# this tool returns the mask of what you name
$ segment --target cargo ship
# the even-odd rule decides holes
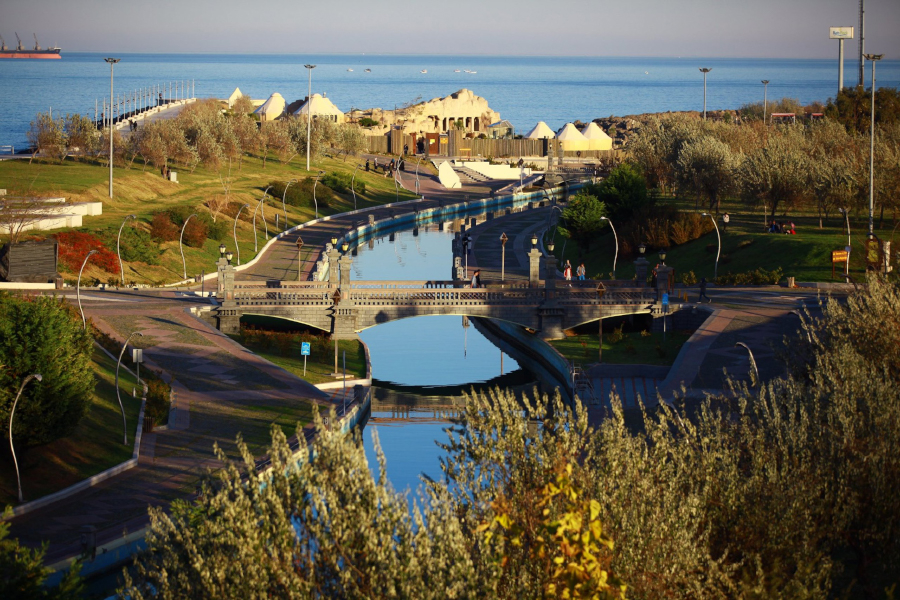
[[[59,47],[41,48],[35,35],[35,44],[33,49],[26,49],[16,32],[16,37],[18,44],[15,49],[9,49],[0,35],[0,58],[8,58],[57,59],[61,58],[61,50]]]

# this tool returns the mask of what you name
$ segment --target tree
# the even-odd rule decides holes
[[[67,141],[65,129],[65,122],[63,118],[53,119],[49,113],[37,113],[35,120],[31,122],[27,135],[28,140],[33,149],[31,160],[38,154],[42,154],[52,159],[62,160],[67,152]]]
[[[6,366],[0,370],[0,421],[7,422],[20,383],[28,374],[37,373],[44,375],[41,384],[27,386],[23,391],[16,409],[13,431],[16,444],[21,447],[44,444],[64,436],[73,430],[87,411],[94,385],[94,379],[91,367],[92,338],[82,327],[80,316],[62,299],[49,297],[22,298],[0,293],[0,363]]]
[[[44,588],[44,583],[52,572],[50,568],[44,566],[44,556],[46,552],[46,546],[39,549],[31,549],[20,545],[17,539],[8,539],[10,525],[7,519],[12,515],[10,510],[0,522],[0,596],[7,600],[75,600],[83,597],[84,587],[79,575],[80,565],[77,561],[69,569],[58,586],[54,588]]]
[[[100,140],[100,136],[95,124],[88,118],[78,114],[68,114],[65,119],[65,123],[64,127],[67,143],[67,151],[75,151],[79,152],[86,157],[91,157],[95,155],[99,149]]]
[[[841,90],[835,99],[829,99],[826,108],[826,116],[835,119],[848,129],[863,133],[868,132],[871,124],[871,89],[866,90],[859,86]],[[875,117],[876,125],[891,125],[900,121],[900,89],[887,87],[879,87],[875,93]]]
[[[707,199],[709,212],[719,213],[719,203],[722,196],[732,191],[736,185],[735,170],[739,163],[739,158],[733,155],[729,146],[708,134],[685,144],[678,155],[677,163],[677,172],[680,185]]]
[[[770,217],[774,219],[779,206],[791,207],[804,198],[808,191],[806,185],[809,165],[802,131],[798,128],[791,127],[771,135],[766,145],[751,153],[743,161],[739,174],[742,192],[745,199],[754,202],[763,202],[765,206],[771,208]]]
[[[562,213],[562,218],[565,222],[565,227],[559,227],[563,235],[576,241],[580,252],[585,252],[589,250],[591,241],[605,224],[601,217],[607,212],[604,204],[592,195],[581,191],[572,197],[567,206]]]
[[[588,191],[596,196],[606,207],[611,217],[619,219],[627,219],[637,216],[645,215],[652,205],[652,200],[648,197],[646,181],[635,166],[629,163],[623,163],[610,172],[609,176],[595,186],[589,186]]]

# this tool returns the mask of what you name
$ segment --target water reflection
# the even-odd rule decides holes
[[[388,478],[397,490],[419,487],[419,473],[424,472],[435,479],[440,477],[438,457],[442,454],[435,442],[447,440],[443,430],[464,404],[463,391],[496,386],[530,390],[535,382],[535,377],[498,349],[461,316],[426,316],[390,322],[363,331],[360,336],[369,347],[374,378],[371,416],[363,434],[369,465],[376,471],[377,463],[374,451],[373,434],[377,433],[387,461]],[[353,261],[353,278],[369,280],[422,280],[449,279],[452,265],[451,241],[458,224],[420,226],[414,236],[412,231],[394,233],[392,243],[387,235],[359,247]]]

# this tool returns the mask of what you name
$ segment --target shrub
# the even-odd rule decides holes
[[[613,344],[617,344],[623,340],[625,336],[623,331],[624,323],[623,323],[618,327],[613,329],[612,333],[608,337],[609,342]]]
[[[187,222],[184,228],[183,239],[184,243],[191,247],[202,248],[208,236],[208,229],[205,223],[196,217]]]
[[[741,273],[727,273],[720,276],[715,280],[717,285],[775,285],[780,281],[783,275],[782,269],[780,267],[770,271],[760,268],[752,271]]]
[[[687,272],[683,273],[681,278],[683,284],[689,286],[698,284],[698,279],[696,275],[692,270]]]
[[[159,259],[161,252],[159,245],[153,238],[149,231],[138,226],[134,227],[126,227],[122,229],[120,244],[120,251],[122,260],[128,262],[141,262],[151,265],[159,264]],[[110,247],[115,247],[118,232],[118,228],[112,228],[105,231],[103,236],[105,244]]]
[[[77,231],[59,233],[54,236],[59,245],[59,262],[71,272],[78,272],[90,250],[98,250],[92,257],[90,262],[108,272],[118,275],[120,271],[116,254],[109,250],[97,236],[89,233]]]
[[[171,387],[156,375],[146,377],[146,383],[148,387],[145,409],[146,413],[151,419],[154,425],[160,425],[167,421],[170,408]]]
[[[359,119],[358,124],[362,127],[371,127],[379,125],[379,122],[371,118],[367,117],[362,117],[364,118]]]
[[[179,236],[179,228],[176,227],[168,213],[164,212],[159,212],[154,215],[151,223],[150,234],[151,238],[160,242],[167,242],[177,240]]]
[[[270,193],[274,196],[280,198],[284,196],[286,204],[299,207],[314,207],[313,193],[313,189],[315,185],[315,179],[308,177],[289,185],[286,196],[284,193],[285,182],[274,182],[270,183],[271,188]],[[321,177],[319,183],[315,190],[319,208],[326,207],[329,199],[333,197],[333,193],[323,183]],[[357,185],[358,194],[360,189]]]

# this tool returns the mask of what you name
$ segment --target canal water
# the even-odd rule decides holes
[[[370,466],[375,473],[378,469],[373,439],[376,432],[386,458],[388,479],[398,491],[417,488],[420,483],[419,475],[423,472],[436,479],[442,476],[438,460],[441,452],[435,442],[447,440],[443,430],[464,404],[463,391],[496,386],[528,390],[536,384],[536,377],[503,353],[461,316],[423,316],[386,323],[363,331],[359,336],[369,346],[373,375],[373,397],[370,418],[363,432],[364,442]],[[453,260],[451,246],[454,233],[449,226],[443,229],[434,224],[420,227],[416,232],[406,231],[375,239],[358,247],[352,268],[352,279],[379,280],[408,280],[449,279]]]

